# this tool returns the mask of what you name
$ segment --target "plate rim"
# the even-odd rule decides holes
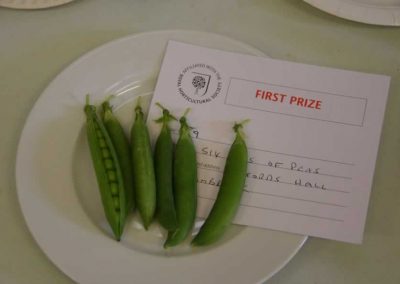
[[[20,136],[17,147],[15,170],[16,188],[18,200],[25,223],[35,242],[46,256],[58,270],[74,281],[80,281],[76,279],[55,261],[50,255],[43,243],[38,239],[34,228],[29,223],[24,211],[24,201],[22,201],[21,189],[19,185],[18,178],[22,161],[21,151],[24,141],[25,135],[29,120],[41,101],[45,99],[52,87],[57,84],[60,77],[67,71],[84,62],[87,57],[95,56],[98,52],[106,49],[115,44],[119,44],[126,40],[133,40],[138,37],[149,35],[154,35],[167,33],[172,34],[188,33],[189,34],[199,34],[211,36],[217,36],[246,48],[249,52],[252,50],[260,55],[265,55],[263,52],[243,42],[220,34],[193,30],[158,30],[131,34],[109,41],[94,48],[84,53],[63,69],[51,80],[34,103],[24,123]],[[261,282],[265,281],[274,275],[284,267],[298,252],[302,248],[308,237],[306,236],[297,235],[298,237],[297,245],[280,265],[275,267],[272,272],[266,275],[260,280]]]
[[[302,0],[312,6],[330,14],[342,18],[356,22],[373,25],[384,26],[400,26],[400,5],[377,5],[351,0]]]
[[[5,0],[0,0],[0,7],[3,7],[13,9],[27,10],[44,9],[60,6],[74,1],[76,0],[42,0],[38,1],[14,0],[9,0],[3,1]]]

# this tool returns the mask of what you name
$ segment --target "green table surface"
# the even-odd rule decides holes
[[[248,43],[274,58],[359,71],[385,74],[392,77],[391,84],[376,167],[363,244],[356,245],[315,238],[310,238],[299,252],[286,266],[270,279],[267,283],[400,283],[400,173],[400,27],[381,27],[352,22],[335,17],[320,11],[299,0],[147,0],[125,1],[89,0],[78,0],[66,5],[51,9],[32,11],[24,11],[0,8],[0,94],[1,98],[0,125],[1,132],[0,149],[0,283],[41,283],[73,283],[44,254],[36,244],[28,230],[17,200],[15,176],[15,160],[18,141],[27,116],[35,102],[49,82],[70,63],[84,53],[106,42],[129,34],[162,29],[184,29],[214,32]]]

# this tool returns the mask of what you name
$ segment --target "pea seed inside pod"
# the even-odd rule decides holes
[[[106,139],[99,139],[99,146],[102,148],[107,148],[107,146],[105,140]]]
[[[114,165],[112,160],[110,159],[104,159],[104,164],[107,170],[110,170],[114,168]]]
[[[116,181],[117,179],[116,173],[115,172],[111,170],[112,171],[108,171],[107,173],[109,181]]]
[[[115,209],[118,211],[120,208],[120,201],[118,196],[114,196],[113,198]]]
[[[112,196],[118,196],[118,184],[114,182],[112,183],[110,183],[110,188]]]
[[[88,143],[97,181],[99,187],[102,204],[108,222],[116,239],[119,241],[123,232],[125,221],[125,195],[123,185],[123,180],[119,163],[114,147],[107,131],[101,121],[97,116],[95,107],[89,104],[89,99],[87,95],[87,101],[84,110],[86,117],[86,126]]]
[[[102,157],[105,158],[109,158],[111,157],[110,152],[107,148],[103,148],[101,154],[102,152]]]

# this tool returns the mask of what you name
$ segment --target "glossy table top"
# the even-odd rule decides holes
[[[355,245],[315,238],[310,238],[296,256],[280,271],[267,282],[272,283],[400,283],[400,241],[400,180],[400,28],[372,26],[348,21],[326,14],[298,0],[205,0],[201,1],[183,0],[163,1],[159,0],[135,1],[78,0],[67,5],[45,10],[25,11],[0,8],[0,93],[2,105],[0,116],[0,128],[2,132],[0,143],[0,283],[73,283],[51,263],[37,245],[27,229],[17,199],[15,181],[15,159],[18,141],[28,113],[41,93],[50,81],[71,62],[84,53],[106,42],[129,34],[162,29],[184,29],[205,31],[221,34],[250,44],[274,58],[325,66],[389,75],[392,79],[376,168],[363,245]]]

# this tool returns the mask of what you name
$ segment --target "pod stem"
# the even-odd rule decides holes
[[[102,104],[103,110],[108,109],[112,110],[112,105],[111,107],[110,101],[116,96],[114,95],[108,95],[105,100],[104,100]]]
[[[190,128],[187,123],[186,118],[187,114],[189,113],[191,109],[189,108],[187,108],[182,116],[179,120],[179,122],[182,124],[180,125],[184,125],[188,127],[189,128]]]
[[[193,128],[188,125],[186,117],[189,112],[192,109],[188,108],[187,108],[184,113],[182,117],[180,117],[179,121],[181,125],[180,130],[180,135],[181,135],[186,132],[189,133],[190,129],[192,129]]]
[[[156,102],[155,104],[159,107],[160,107],[163,113],[161,117],[155,120],[156,123],[163,123],[167,124],[169,122],[173,120],[177,121],[176,117],[171,114],[168,109],[167,109],[160,104],[161,103]]]
[[[182,117],[185,118],[186,118],[187,114],[191,111],[191,108],[187,108],[184,113]]]
[[[92,112],[95,112],[96,111],[96,107],[90,104],[90,96],[88,93],[85,98],[85,102],[84,111],[87,115],[88,114]]]
[[[244,125],[250,122],[250,119],[247,119],[243,120],[239,122],[235,122],[234,127],[233,125],[233,129],[235,132],[236,133],[244,137],[243,128]]]
[[[164,111],[165,110],[167,109],[158,102],[156,102],[155,105],[156,105]]]
[[[141,96],[139,96],[136,103],[135,110],[135,111],[140,110],[141,112],[141,99],[142,101]]]
[[[110,95],[106,97],[106,98],[101,105],[102,109],[101,116],[103,120],[104,120],[107,114],[110,115],[112,113],[113,109],[113,108],[110,103],[110,101],[113,97],[114,99],[114,95]]]

